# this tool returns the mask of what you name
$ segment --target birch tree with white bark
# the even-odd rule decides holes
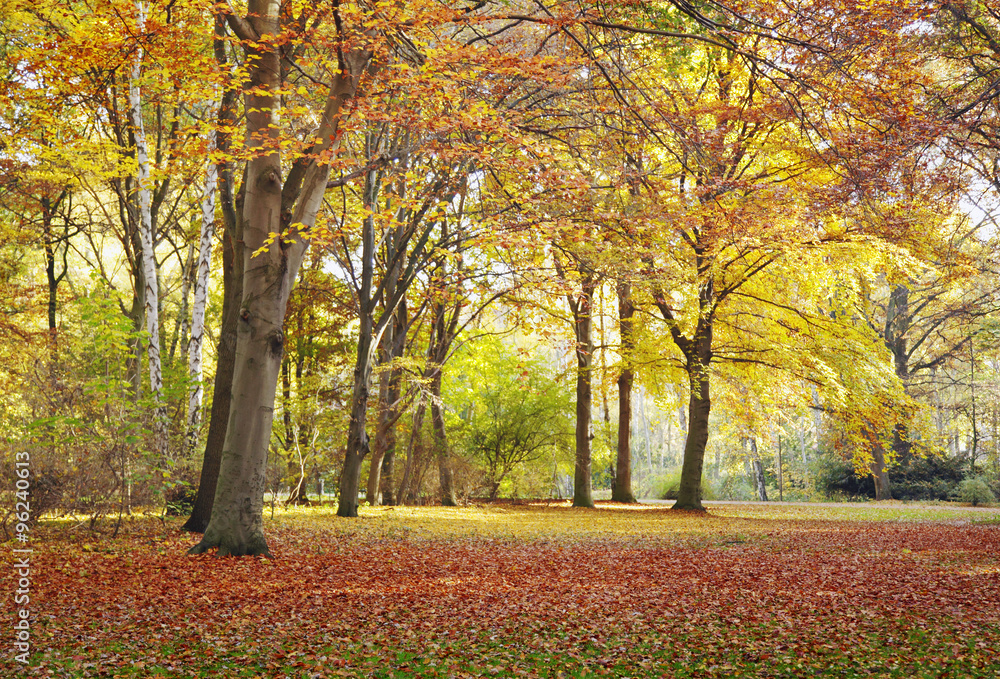
[[[218,171],[213,155],[216,146],[214,130],[208,136],[208,158],[203,196],[201,204],[201,227],[192,312],[190,338],[188,345],[188,369],[190,382],[187,417],[186,447],[192,453],[197,443],[203,397],[203,371],[202,360],[205,319],[210,273],[211,252],[215,229],[215,208]]]
[[[139,40],[129,82],[129,110],[135,142],[135,155],[137,166],[137,196],[139,204],[141,253],[145,284],[144,299],[144,310],[148,335],[147,348],[151,393],[155,401],[154,418],[154,449],[162,458],[167,452],[166,412],[162,402],[163,380],[160,353],[158,275],[155,256],[155,237],[152,221],[150,168],[151,164],[142,113],[141,83],[144,51],[142,41],[146,28],[146,4],[141,0],[136,0],[136,27]]]

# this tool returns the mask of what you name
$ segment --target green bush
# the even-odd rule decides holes
[[[900,465],[893,465],[888,469],[892,498],[899,500],[949,500],[954,496],[964,476],[966,461],[956,458],[931,456],[924,458],[915,457]],[[817,461],[813,471],[817,489],[831,499],[840,498],[874,498],[875,492],[873,480],[870,474],[858,478],[851,462],[831,455],[826,455]]]
[[[953,495],[953,499],[960,502],[970,503],[974,506],[982,504],[991,504],[998,500],[984,479],[977,477],[970,477],[959,483],[956,491]]]
[[[661,500],[676,500],[678,496],[681,472],[678,468],[677,470],[655,476],[650,482],[650,494],[654,497]],[[718,499],[715,490],[705,475],[702,479],[701,500],[709,500]]]
[[[859,478],[856,474],[852,463],[832,454],[826,454],[819,458],[813,465],[813,475],[817,490],[832,500],[839,501],[854,501],[860,498],[874,498],[875,494],[874,484],[871,475]]]
[[[913,458],[905,466],[889,468],[893,498],[901,500],[948,500],[954,495],[965,474],[966,463],[963,459],[938,456],[931,456],[924,458]]]
[[[727,500],[732,501],[757,501],[757,496],[755,486],[749,477],[745,475],[737,475],[727,474],[711,483],[710,487],[713,495],[713,499]]]

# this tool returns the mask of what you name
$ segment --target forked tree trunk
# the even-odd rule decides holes
[[[676,317],[662,290],[654,290],[654,300],[668,326],[673,341],[685,356],[685,368],[688,376],[690,392],[689,398],[687,430],[678,497],[672,509],[704,511],[701,499],[701,485],[711,409],[710,386],[710,366],[713,356],[713,316],[711,312],[714,289],[710,280],[702,286],[700,294],[701,313],[698,319],[693,337],[689,338],[682,333]],[[699,252],[698,265],[700,271],[704,263]]]
[[[612,500],[617,502],[632,503],[636,502],[632,489],[631,446],[632,395],[634,377],[630,364],[634,341],[632,334],[632,325],[635,308],[631,300],[631,286],[627,283],[620,283],[617,288],[621,342],[621,354],[623,366],[617,380],[619,395],[617,453],[615,476],[615,484],[613,489]]]
[[[280,63],[281,45],[273,38],[280,33],[280,4],[271,0],[250,0],[245,20],[231,13],[226,17],[249,53],[246,95],[246,137],[249,154],[244,207],[245,266],[242,304],[239,313],[232,404],[211,519],[202,540],[189,551],[196,554],[217,546],[219,555],[270,554],[262,528],[266,463],[273,419],[273,411],[284,346],[283,325],[287,302],[308,244],[298,230],[313,227],[329,177],[329,165],[315,162],[339,145],[339,123],[347,104],[357,91],[358,81],[372,54],[358,50],[341,56],[344,68],[331,85],[310,158],[297,161],[283,184],[277,121],[282,68]],[[272,243],[270,234],[280,234]]]

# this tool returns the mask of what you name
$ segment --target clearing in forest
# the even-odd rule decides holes
[[[29,676],[410,677],[577,677],[1000,677],[1000,512],[944,507],[877,506],[825,507],[719,505],[705,515],[672,512],[664,507],[607,505],[586,511],[555,503],[456,508],[364,508],[360,519],[338,519],[329,507],[278,512],[265,525],[275,560],[184,555],[196,538],[176,530],[182,521],[132,520],[114,540],[61,521],[42,524],[31,536],[31,663],[24,669]],[[0,667],[16,665],[9,650]]]

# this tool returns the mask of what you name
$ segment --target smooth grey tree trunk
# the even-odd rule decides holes
[[[391,380],[390,370],[384,370],[379,376],[378,419],[370,463],[368,480],[366,490],[366,500],[369,506],[378,506],[382,504],[381,491],[381,481],[382,463],[388,447],[389,430],[391,429],[392,404],[390,400]],[[388,363],[388,356],[381,361],[384,368]]]
[[[362,462],[369,452],[369,440],[366,430],[366,422],[372,369],[374,360],[372,349],[373,339],[372,335],[373,325],[370,312],[362,315],[357,350],[346,453],[339,486],[338,505],[338,517],[356,517],[358,513],[358,498],[360,483]]]
[[[345,69],[334,78],[315,138],[312,156],[294,164],[283,182],[277,116],[281,84],[281,46],[275,38],[280,32],[280,4],[271,0],[250,0],[246,19],[234,14],[226,15],[231,28],[243,42],[248,53],[246,104],[246,142],[250,158],[246,175],[243,221],[245,247],[243,297],[237,325],[236,358],[230,414],[211,518],[201,541],[189,551],[197,554],[217,546],[219,555],[270,554],[262,528],[266,464],[273,420],[274,401],[284,348],[283,323],[288,300],[308,244],[298,230],[313,227],[329,178],[329,166],[315,162],[339,145],[339,125],[373,54],[360,49],[340,55]],[[273,242],[271,234],[280,234]]]
[[[758,500],[764,502],[768,501],[766,489],[766,483],[763,465],[759,455],[759,451],[755,437],[751,436],[748,441],[751,457],[751,467],[754,484]]]
[[[401,401],[401,382],[404,372],[397,366],[393,366],[390,371],[387,401],[387,411],[378,431],[378,438],[376,443],[380,453],[379,472],[369,484],[369,493],[376,492],[382,503],[388,505],[395,504],[394,477],[397,440],[397,421],[405,409],[405,405]],[[405,300],[400,307],[394,329],[392,353],[394,357],[403,357],[406,341],[406,308]]]
[[[434,433],[435,453],[438,463],[441,502],[443,506],[458,506],[448,442],[445,426],[443,405],[441,401],[441,369],[439,368],[431,384],[431,406],[432,422]]]

